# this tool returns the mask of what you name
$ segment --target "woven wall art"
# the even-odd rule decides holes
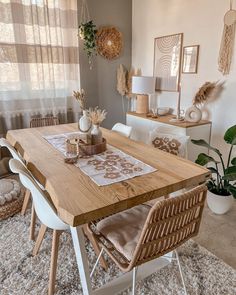
[[[121,32],[120,32],[114,27],[102,27],[98,30],[97,35],[97,50],[100,55],[109,60],[112,60],[118,57],[121,53],[123,46],[123,38]]]

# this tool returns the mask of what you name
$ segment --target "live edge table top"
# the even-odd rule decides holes
[[[124,137],[113,131],[102,129],[103,135],[109,144],[138,159],[148,164],[157,169],[158,171],[117,183],[105,186],[98,186],[78,168],[64,162],[63,155],[45,140],[42,136],[78,131],[77,124],[66,124],[61,125],[46,127],[15,130],[8,131],[7,136],[8,141],[19,151],[26,161],[29,169],[36,178],[45,188],[49,194],[60,218],[65,222],[72,226],[78,226],[105,216],[119,212],[145,202],[178,190],[182,188],[203,183],[209,178],[210,174],[208,170],[189,161],[164,152],[142,143],[131,140]]]

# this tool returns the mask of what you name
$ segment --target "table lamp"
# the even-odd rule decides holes
[[[136,113],[141,114],[147,114],[149,111],[149,95],[155,93],[155,88],[156,78],[154,77],[134,76],[132,78],[132,93],[137,95],[136,112]]]

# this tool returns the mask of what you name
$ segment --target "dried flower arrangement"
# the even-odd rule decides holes
[[[80,108],[82,111],[85,110],[85,92],[82,88],[81,91],[73,91],[73,95],[78,102],[79,102]]]
[[[126,69],[124,65],[120,64],[117,70],[117,90],[119,94],[120,94],[122,98],[122,103],[123,111],[125,114],[124,101],[124,97],[128,98],[129,99],[128,103],[128,107],[129,109],[130,99],[134,98],[133,97],[132,90],[132,77],[135,76],[141,76],[141,69],[138,69],[136,72],[135,70],[132,66],[129,71]]]
[[[216,88],[218,84],[218,82],[206,82],[200,87],[193,100],[193,105],[200,106],[207,102],[207,101],[212,94],[213,92]]]
[[[93,108],[95,109],[91,108],[89,109],[88,114],[89,117],[93,125],[100,125],[105,119],[107,114],[106,110],[102,110],[97,107]]]

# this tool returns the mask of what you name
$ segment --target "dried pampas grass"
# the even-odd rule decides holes
[[[210,97],[215,89],[216,89],[217,85],[218,82],[206,82],[200,87],[193,100],[193,105],[198,105],[198,106],[202,105],[207,102]]]
[[[123,66],[125,65],[120,64],[117,70],[117,90],[121,96],[125,96],[127,93],[127,69]]]
[[[100,125],[105,119],[107,114],[106,110],[102,110],[97,107],[93,108],[95,109],[90,108],[88,112],[88,115],[93,125]]]
[[[82,88],[80,93],[80,91],[73,91],[73,95],[75,98],[79,103],[81,110],[85,110],[85,92]]]

